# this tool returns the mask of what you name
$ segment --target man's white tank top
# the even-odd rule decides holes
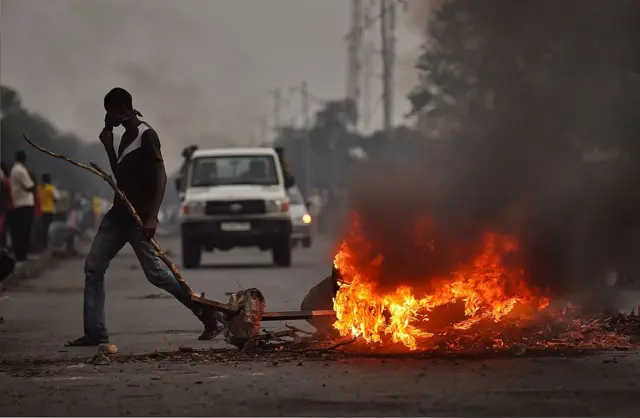
[[[138,134],[134,141],[131,142],[125,149],[121,151],[120,155],[118,155],[118,164],[120,164],[126,155],[142,147],[142,136],[144,132],[150,128],[144,121],[138,127]],[[119,143],[118,148],[119,150]]]

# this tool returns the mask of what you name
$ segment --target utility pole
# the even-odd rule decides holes
[[[304,143],[304,152],[305,168],[304,185],[306,196],[310,196],[312,185],[312,167],[310,135],[311,127],[309,113],[309,101],[308,86],[306,81],[304,81],[301,86],[301,93],[303,117]]]
[[[260,137],[262,146],[267,146],[269,142],[268,123],[267,117],[263,114],[260,119]]]
[[[281,127],[281,106],[282,96],[280,88],[276,88],[273,92],[273,96],[274,100],[273,105],[273,113],[275,136],[274,135],[273,145],[274,145],[279,134],[279,130]]]
[[[380,0],[381,32],[382,50],[383,84],[382,101],[383,99],[384,122],[383,128],[388,138],[391,134],[392,126],[393,104],[393,70],[395,58],[395,0]]]
[[[352,0],[352,7],[351,28],[348,37],[348,61],[347,98],[354,100],[357,105],[360,99],[361,67],[361,49],[363,33],[362,23],[363,19],[362,0]]]
[[[362,99],[358,111],[361,116],[359,118],[361,121],[361,129],[368,130],[371,117],[371,100],[372,98],[371,79],[374,72],[373,67],[373,56],[377,54],[376,49],[377,34],[367,30],[363,35],[363,42],[362,65],[363,69],[362,92]],[[364,28],[371,28],[375,19],[374,15],[377,16],[377,0],[369,0],[364,13],[363,20]]]

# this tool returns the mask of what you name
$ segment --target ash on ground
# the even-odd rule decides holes
[[[270,362],[274,364],[296,362],[300,366],[306,361],[330,361],[361,358],[466,358],[566,356],[585,355],[611,351],[640,349],[640,315],[621,315],[603,316],[589,320],[579,320],[568,315],[564,318],[539,322],[537,327],[519,328],[514,324],[503,324],[500,329],[493,326],[472,331],[451,331],[432,338],[429,344],[421,346],[418,350],[408,351],[406,347],[392,344],[386,345],[372,344],[349,337],[336,338],[321,334],[307,335],[303,331],[301,335],[293,326],[282,332],[263,332],[261,342],[244,350],[233,348],[199,350],[189,347],[182,347],[176,351],[159,351],[151,353],[128,355],[117,354],[108,356],[103,353],[89,358],[27,360],[15,362],[0,360],[0,370],[10,371],[54,367],[63,367],[84,363],[105,367],[128,363],[209,363]]]

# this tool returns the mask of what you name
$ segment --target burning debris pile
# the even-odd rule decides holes
[[[353,220],[343,236],[335,260],[343,281],[333,303],[338,318],[334,326],[343,336],[355,336],[371,345],[396,345],[405,350],[473,350],[515,346],[538,347],[566,346],[592,348],[630,347],[637,342],[630,335],[635,316],[626,319],[627,325],[599,317],[606,303],[604,274],[612,268],[630,274],[640,271],[634,254],[640,247],[640,189],[629,189],[640,168],[637,151],[639,82],[632,75],[638,72],[638,26],[631,22],[639,15],[637,2],[568,1],[559,3],[549,0],[535,2],[446,0],[429,16],[427,46],[419,64],[424,87],[432,96],[421,122],[426,128],[424,150],[396,167],[374,161],[361,164],[362,172],[352,175],[349,191]],[[583,153],[594,147],[615,148],[626,158],[596,169],[583,160]],[[589,312],[565,306],[567,298],[577,290],[585,291],[601,306]]]
[[[364,341],[406,350],[460,352],[565,348],[591,350],[629,348],[640,344],[640,317],[633,315],[595,318],[568,307],[551,307],[551,295],[544,290],[532,288],[519,261],[518,244],[515,237],[486,232],[477,253],[465,263],[461,263],[447,276],[418,278],[403,276],[404,271],[385,272],[383,255],[374,251],[375,244],[367,241],[367,235],[358,217],[354,215],[354,221],[335,258],[335,264],[340,273],[340,288],[334,300],[334,306],[337,316],[334,326],[342,336],[352,336]],[[438,243],[432,242],[428,248],[422,248],[427,259]],[[402,249],[411,252],[410,245]],[[421,254],[413,253],[413,257],[419,258]],[[388,283],[397,283],[389,289]]]

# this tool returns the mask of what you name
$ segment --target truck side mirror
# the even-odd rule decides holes
[[[175,188],[178,192],[182,191],[182,178],[178,177],[176,178],[175,179]]]

